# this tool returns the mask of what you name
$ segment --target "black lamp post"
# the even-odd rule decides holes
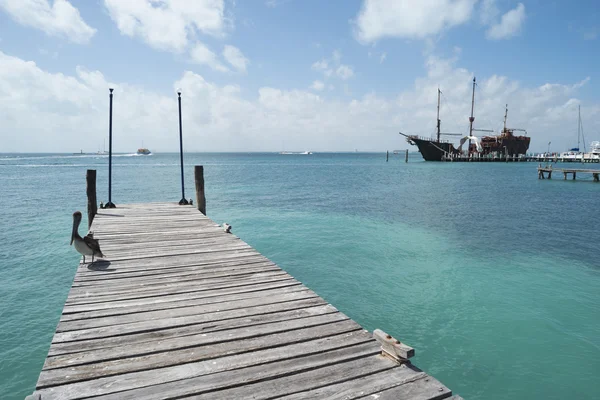
[[[108,187],[108,201],[104,207],[107,208],[114,208],[116,207],[114,203],[112,203],[112,196],[111,198],[112,193],[111,189],[112,183],[112,116],[113,94],[113,88],[109,88],[109,93],[110,91],[109,98],[109,164]]]
[[[178,95],[179,117],[179,129],[180,149],[180,153],[181,175],[181,185],[182,197],[180,201],[179,200],[179,205],[187,205],[189,204],[185,197],[184,188],[184,175],[183,152],[182,129],[181,101],[181,92],[179,89],[177,93]]]

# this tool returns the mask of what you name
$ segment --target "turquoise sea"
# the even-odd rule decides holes
[[[395,155],[386,163],[384,154],[332,154],[288,155],[266,154],[185,154],[186,197],[193,197],[193,165],[205,165],[207,213],[215,222],[232,224],[233,232],[369,330],[380,328],[416,348],[415,364],[467,399],[598,399],[600,392],[600,185],[580,176],[578,181],[537,180],[536,163],[424,163],[416,152],[406,164],[403,155]],[[21,399],[33,391],[80,257],[69,244],[72,212],[86,209],[85,170],[98,170],[98,201],[107,199],[107,157],[48,154],[0,154],[0,399]],[[113,158],[113,202],[117,203],[180,200],[179,154],[157,154],[144,157],[120,155]]]

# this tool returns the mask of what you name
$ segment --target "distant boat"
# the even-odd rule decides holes
[[[105,141],[103,141],[103,149],[101,152],[100,150],[95,154],[100,155],[107,155],[108,153],[105,149]]]
[[[296,152],[283,151],[278,154],[291,155],[307,155],[314,154],[310,151],[298,152]]]
[[[566,152],[562,152],[560,155],[561,158],[572,161],[578,161],[583,160],[585,151],[585,139],[583,136],[582,124],[581,119],[580,106],[579,104],[578,115],[578,138],[577,147],[571,148]],[[582,136],[584,141],[584,152],[580,152],[580,145]]]
[[[150,150],[147,148],[139,148],[137,151],[137,155],[148,155],[152,154]]]

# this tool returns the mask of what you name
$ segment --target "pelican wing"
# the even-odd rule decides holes
[[[99,240],[95,239],[89,235],[86,235],[83,239],[83,240],[89,248],[93,250],[94,254],[100,257],[104,257],[101,250],[99,244]]]

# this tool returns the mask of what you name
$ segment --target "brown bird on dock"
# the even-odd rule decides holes
[[[82,212],[76,211],[73,215],[73,223],[71,240],[70,245],[74,245],[72,244],[75,243],[75,248],[79,253],[83,255],[83,261],[85,264],[85,255],[92,256],[92,264],[94,261],[94,256],[104,257],[100,248],[98,240],[93,238],[93,233],[91,232],[83,238],[78,234],[78,228],[81,222],[82,218]]]

